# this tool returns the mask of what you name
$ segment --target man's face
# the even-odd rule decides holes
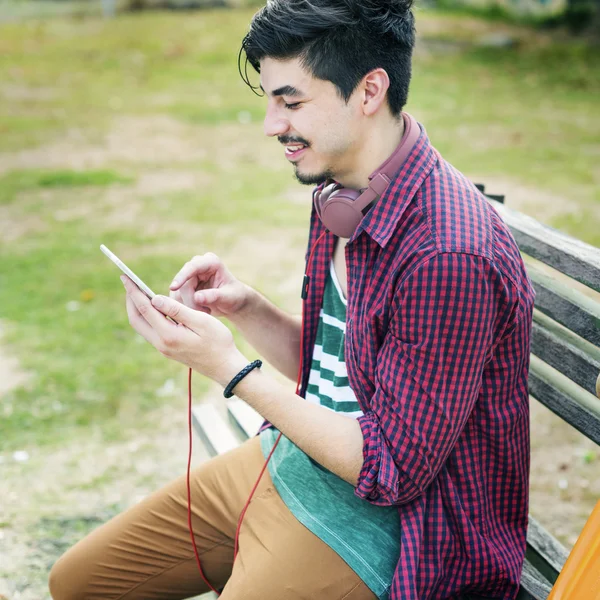
[[[315,78],[302,68],[299,59],[279,60],[266,58],[261,61],[261,86],[265,92],[268,101],[264,123],[265,135],[278,138],[287,159],[294,165],[296,178],[303,184],[319,184],[328,178],[339,179],[352,170],[359,139],[360,114],[355,97],[351,97],[348,104],[340,97],[334,85],[330,82]]]

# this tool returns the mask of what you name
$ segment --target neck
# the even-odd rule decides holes
[[[357,151],[350,159],[348,168],[336,175],[335,179],[344,186],[353,189],[362,189],[368,186],[370,175],[389,158],[399,145],[404,133],[404,123],[401,117],[397,120],[393,119],[385,119],[370,127],[365,137],[361,142]]]

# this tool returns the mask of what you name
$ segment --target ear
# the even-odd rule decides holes
[[[366,74],[360,85],[362,93],[362,107],[363,113],[367,116],[371,116],[380,110],[385,103],[387,94],[390,84],[389,76],[383,68],[378,68]]]

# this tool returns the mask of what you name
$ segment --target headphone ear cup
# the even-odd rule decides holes
[[[341,185],[335,182],[332,182],[320,189],[316,188],[313,194],[313,202],[318,216],[322,219],[323,212],[323,208],[332,193],[336,190],[341,188]]]
[[[322,220],[322,213],[321,192],[323,191],[316,188],[313,193],[313,204],[317,213],[318,217]]]
[[[362,213],[357,207],[356,201],[362,194],[358,191],[350,189],[338,187],[330,192],[324,200],[322,193],[320,199],[321,209],[320,217],[326,228],[339,237],[346,238],[350,238],[356,229],[363,217]]]

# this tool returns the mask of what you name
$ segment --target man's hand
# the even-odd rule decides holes
[[[186,263],[177,274],[170,286],[170,297],[195,310],[206,312],[216,317],[233,317],[247,305],[252,289],[235,278],[226,268],[218,256],[213,253],[208,253],[201,256],[196,256]]]
[[[301,320],[278,308],[257,291],[235,278],[227,269],[218,256],[210,252],[203,255],[194,257],[181,268],[170,286],[170,297],[195,311],[201,311],[215,317],[226,317],[256,350],[258,354],[290,379],[295,380],[298,372],[300,357]]]
[[[127,292],[126,305],[130,323],[135,330],[166,357],[184,364],[202,374],[225,386],[248,362],[235,345],[232,334],[226,326],[217,319],[203,312],[192,310],[174,299],[163,296],[156,296],[151,302],[128,277],[121,277]],[[165,316],[171,317],[176,323],[169,321]]]

